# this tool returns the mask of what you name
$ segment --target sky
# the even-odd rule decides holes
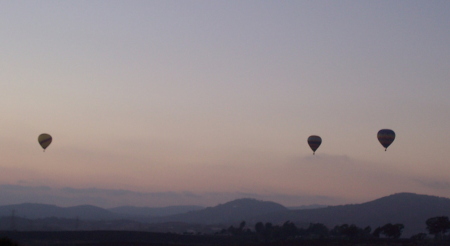
[[[50,1],[0,1],[0,110],[1,114],[0,153],[0,205],[27,202],[72,206],[86,204],[108,207],[127,205],[142,206],[198,205],[211,206],[246,197],[277,202],[286,206],[318,204],[335,205],[365,202],[403,191],[450,198],[450,45],[450,2],[445,0],[425,1],[345,1],[138,1]],[[395,130],[396,139],[386,152],[377,139],[377,131],[385,128]],[[44,153],[36,140],[40,133],[52,134],[53,141]],[[321,135],[322,144],[314,155],[306,142],[309,135]]]

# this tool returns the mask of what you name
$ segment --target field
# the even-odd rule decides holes
[[[255,237],[244,237],[209,235],[184,235],[169,233],[136,232],[132,231],[70,231],[48,232],[20,232],[4,231],[0,233],[0,237],[10,239],[19,245],[38,246],[119,246],[164,246],[181,245],[202,246],[225,245],[241,245],[270,246],[284,245],[325,246],[335,246],[339,245],[350,246],[369,246],[373,245],[412,246],[445,246],[450,245],[450,241],[437,242],[433,240],[415,241],[407,239],[390,240],[386,239],[360,239],[356,240],[322,239],[303,239],[299,238],[273,242],[265,242]],[[9,245],[4,243],[0,245]]]

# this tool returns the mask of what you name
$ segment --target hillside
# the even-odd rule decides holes
[[[370,226],[373,230],[388,223],[401,223],[405,226],[402,237],[408,237],[417,233],[426,232],[425,221],[429,218],[437,216],[450,216],[450,199],[432,196],[409,193],[399,193],[360,204],[330,206],[322,208],[293,210],[276,203],[268,201],[260,201],[253,199],[239,199],[212,207],[204,208],[186,206],[166,208],[165,213],[174,213],[181,211],[182,213],[163,216],[151,217],[151,213],[163,208],[149,208],[121,207],[108,210],[101,208],[87,205],[63,208],[52,205],[26,203],[14,205],[0,206],[0,217],[11,217],[12,213],[17,217],[16,224],[19,229],[21,223],[19,218],[30,220],[53,218],[53,224],[59,224],[57,228],[65,228],[64,223],[74,223],[70,228],[74,228],[78,220],[85,220],[79,226],[85,229],[94,228],[98,229],[113,228],[117,230],[124,228],[128,230],[141,229],[163,232],[168,231],[173,231],[174,225],[180,228],[189,228],[193,225],[215,225],[209,227],[227,227],[231,225],[236,225],[242,221],[246,221],[247,225],[251,227],[258,222],[270,222],[274,224],[281,224],[289,220],[299,227],[306,227],[311,223],[323,223],[330,229],[337,225],[348,224],[354,224],[360,227]],[[10,228],[13,220],[4,220],[3,228]],[[33,222],[37,228],[38,224],[50,224],[43,220]],[[104,224],[87,222],[88,220],[105,222]],[[69,220],[60,219],[55,220],[57,218],[64,218]]]
[[[289,220],[293,222],[300,227],[306,227],[311,223],[323,223],[330,229],[337,225],[346,224],[354,224],[360,227],[370,226],[374,230],[377,226],[382,226],[388,223],[401,223],[405,225],[403,236],[408,237],[414,234],[426,231],[425,221],[429,218],[437,216],[450,216],[450,199],[433,196],[413,194],[414,193],[398,193],[361,204],[330,206],[322,208],[292,210],[272,202],[265,202],[249,199],[243,199],[237,200],[214,207],[207,208],[203,210],[177,215],[164,217],[157,222],[179,221],[180,222],[202,224],[235,224],[241,221],[246,221],[248,225],[253,225],[258,222],[270,222],[274,224],[281,224]]]
[[[129,216],[136,217],[136,216],[151,217],[167,216],[171,215],[180,214],[193,211],[197,211],[205,208],[201,206],[176,206],[158,207],[154,208],[150,207],[144,207],[126,206],[122,206],[108,209],[111,212],[125,216]]]
[[[235,223],[255,216],[259,216],[263,217],[268,214],[272,213],[288,211],[287,208],[277,203],[265,201],[260,201],[253,199],[240,199],[218,205],[214,207],[209,207],[202,210],[171,216],[164,217],[159,219],[158,222],[163,222],[176,221],[188,223],[213,224],[226,224]]]
[[[19,204],[0,206],[0,217],[4,217],[11,216],[14,211],[14,216],[26,218],[30,219],[34,219],[51,217],[64,218],[74,218],[95,220],[115,219],[119,217],[115,214],[105,209],[89,205],[85,205],[69,207],[59,207],[54,205],[40,204],[28,203]]]
[[[361,204],[336,206],[331,206],[324,208],[305,210],[294,210],[262,216],[258,216],[252,219],[258,221],[270,221],[274,223],[281,223],[289,220],[298,225],[303,225],[311,223],[322,223],[331,229],[336,225],[345,224],[354,224],[361,227],[370,226],[374,229],[379,226],[389,223],[401,223],[405,225],[403,236],[409,236],[421,232],[426,232],[426,227],[425,222],[428,218],[438,216],[450,216],[450,199],[432,196],[409,193],[399,193]]]

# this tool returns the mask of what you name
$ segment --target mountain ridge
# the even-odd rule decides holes
[[[97,207],[92,205],[82,205],[67,207],[60,207],[55,205],[35,203],[23,203],[19,204],[16,204],[0,206],[0,216],[12,216],[13,212],[15,214],[13,215],[30,219],[35,219],[53,217],[68,218],[91,219],[117,219],[117,216],[113,213],[102,208]]]
[[[394,194],[367,202],[359,204],[341,205],[308,210],[292,210],[282,214],[271,214],[264,217],[257,217],[252,220],[263,220],[272,221],[272,223],[280,223],[289,220],[297,224],[322,223],[331,229],[335,226],[341,224],[354,224],[358,226],[371,226],[372,229],[390,223],[401,223],[405,225],[404,234],[409,235],[426,231],[425,221],[429,218],[437,216],[450,216],[450,199],[447,198],[403,192]]]
[[[287,211],[288,209],[282,205],[271,201],[264,201],[248,198],[241,198],[243,199],[238,199],[212,207],[208,207],[202,210],[189,212],[182,214],[164,217],[157,220],[157,222],[169,222],[178,221],[188,223],[219,224],[224,223],[232,223],[236,222],[236,218],[244,218],[250,216],[262,215],[279,211]]]
[[[114,212],[109,210],[89,205],[83,205],[64,208],[53,205],[30,203],[0,206],[0,217],[10,217],[14,216],[29,219],[52,217],[59,218],[90,220],[133,220],[140,223],[144,222],[161,231],[165,224],[167,229],[168,223],[213,225],[227,227],[245,221],[250,228],[258,222],[269,222],[273,224],[281,224],[287,221],[293,222],[299,227],[306,227],[311,223],[322,223],[330,229],[337,225],[348,224],[354,224],[360,227],[370,226],[373,230],[388,223],[400,223],[405,225],[403,236],[408,236],[426,231],[425,221],[431,217],[442,216],[450,216],[450,198],[403,192],[390,195],[360,204],[350,204],[307,209],[289,209],[278,203],[247,198],[235,200],[212,207],[193,209],[188,206],[184,207],[184,212],[177,214],[154,216],[139,215],[139,213],[133,215]],[[133,209],[133,206],[125,209]]]
[[[123,206],[115,207],[107,209],[108,210],[115,213],[124,215],[135,216],[154,217],[167,216],[177,214],[204,209],[205,207],[201,206],[189,205],[185,205],[183,206],[176,206],[154,207],[149,207],[127,206]]]

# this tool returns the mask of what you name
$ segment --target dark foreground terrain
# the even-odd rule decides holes
[[[439,242],[432,239],[417,241],[409,239],[360,239],[356,240],[340,239],[309,239],[293,238],[280,241],[266,242],[254,236],[243,236],[205,235],[184,235],[169,233],[162,233],[123,231],[78,231],[38,232],[24,232],[0,231],[0,238],[4,238],[0,242],[0,246],[5,245],[15,245],[7,243],[11,241],[17,245],[22,246],[104,246],[147,246],[151,245],[158,246],[172,246],[179,245],[202,246],[225,245],[234,245],[275,246],[280,245],[329,246],[339,246],[337,245],[351,246],[356,245],[361,246],[382,245],[386,246],[390,245],[395,246],[399,245],[410,246],[450,246],[450,241],[447,240]]]

